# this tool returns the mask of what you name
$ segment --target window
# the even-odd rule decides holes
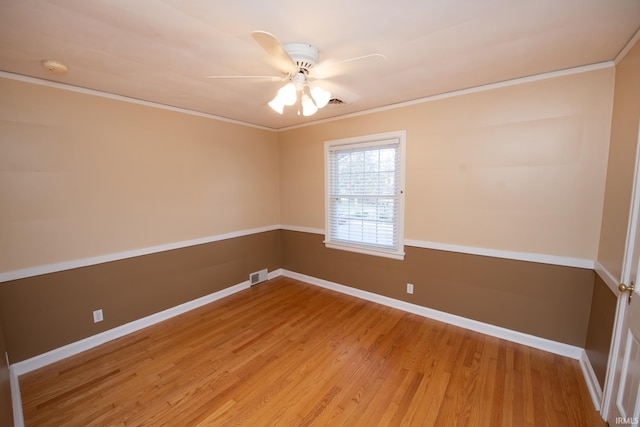
[[[325,243],[327,247],[383,256],[399,259],[404,259],[404,180],[406,131],[394,132],[325,142],[325,210]]]

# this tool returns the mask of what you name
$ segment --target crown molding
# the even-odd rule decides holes
[[[177,112],[220,121],[274,132],[280,132],[371,114],[454,97],[549,79],[614,67],[635,43],[640,37],[640,29],[618,55],[615,60],[603,62],[549,72],[473,87],[429,96],[409,101],[369,109],[333,117],[280,128],[273,128],[182,108],[128,97],[76,86],[18,74],[0,71],[0,78],[4,78],[36,84],[105,98]]]
[[[130,103],[155,108],[216,120],[233,124],[269,131],[276,131],[275,129],[246,122],[215,115],[159,103],[129,97],[77,86],[19,74],[12,73],[4,71],[0,71],[0,78],[24,82],[88,95]]]
[[[277,129],[278,132],[301,128],[314,125],[376,113],[444,99],[491,90],[566,76],[615,67],[614,61],[603,62],[533,75],[489,84],[438,94],[404,102],[389,105],[365,110],[334,117],[286,127]]]
[[[633,48],[640,39],[640,27],[638,30],[626,44],[618,54],[614,60],[614,65],[618,65],[632,48]]]

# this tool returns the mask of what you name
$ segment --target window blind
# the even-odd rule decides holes
[[[397,139],[328,147],[328,207],[327,211],[328,241],[361,245],[387,250],[400,251],[399,243],[401,239],[399,225],[401,188],[400,187],[401,160],[400,143]]]

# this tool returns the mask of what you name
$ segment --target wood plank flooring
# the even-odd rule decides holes
[[[164,322],[20,377],[25,426],[308,426],[605,426],[592,404],[577,361],[469,331],[286,278],[280,277]]]

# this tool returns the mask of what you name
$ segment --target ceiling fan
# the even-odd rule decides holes
[[[257,79],[287,82],[284,86],[279,89],[276,96],[268,104],[276,113],[283,114],[285,106],[295,105],[299,98],[303,116],[309,116],[315,114],[319,109],[327,105],[331,99],[331,93],[317,85],[311,84],[313,80],[323,79],[342,73],[337,66],[362,59],[378,57],[386,59],[384,55],[377,53],[369,54],[334,62],[318,64],[319,52],[317,48],[305,43],[288,43],[282,44],[274,35],[264,31],[254,31],[251,37],[270,55],[271,63],[282,75],[278,76],[259,76],[254,75],[238,76],[206,76],[211,79]]]

